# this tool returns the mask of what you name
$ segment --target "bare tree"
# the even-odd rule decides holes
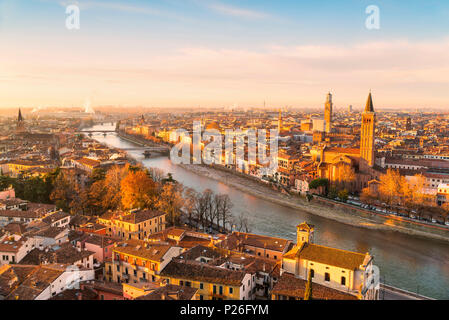
[[[217,226],[220,227],[220,220],[222,223],[222,227],[225,231],[226,229],[226,224],[231,221],[231,210],[233,206],[232,202],[227,194],[220,194],[215,197],[215,203],[217,214],[216,212]]]
[[[164,171],[161,169],[152,167],[147,169],[147,173],[151,178],[153,181],[159,184],[160,184],[165,177]]]
[[[207,222],[209,207],[211,200],[212,195],[212,191],[208,189],[206,189],[203,193],[197,194],[194,200],[194,205],[193,210],[194,216],[197,221],[198,225],[201,225],[202,229],[204,230],[206,226]]]
[[[203,191],[202,196],[202,201],[204,202],[205,210],[206,214],[205,221],[209,226],[210,229],[212,229],[214,220],[217,213],[215,203],[215,196],[212,190],[208,189],[207,189]]]
[[[245,213],[241,212],[237,217],[236,222],[236,227],[237,231],[241,232],[245,232],[247,233],[251,232],[251,229],[250,229],[248,220]]]
[[[184,191],[184,203],[183,207],[184,211],[187,215],[189,225],[192,225],[193,219],[192,219],[195,214],[196,202],[197,204],[198,198],[198,194],[194,189],[190,188],[186,188]]]

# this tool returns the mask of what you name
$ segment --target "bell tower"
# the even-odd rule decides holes
[[[362,114],[361,137],[360,150],[360,154],[361,158],[365,160],[368,166],[373,167],[375,162],[375,144],[374,140],[375,128],[375,114],[373,106],[372,96],[370,91],[364,112]]]
[[[303,243],[313,243],[314,239],[314,226],[307,223],[308,222],[303,222],[297,226],[297,244],[298,246],[302,244]]]
[[[332,129],[332,109],[333,105],[332,100],[332,94],[329,92],[326,99],[325,108],[324,118],[325,122],[325,129],[326,133],[330,133]]]
[[[280,134],[282,130],[283,126],[282,114],[282,110],[280,109],[279,108],[278,124],[278,133]]]
[[[25,128],[24,119],[21,112],[21,110],[19,107],[17,122],[16,128],[16,132],[20,133],[25,131]]]

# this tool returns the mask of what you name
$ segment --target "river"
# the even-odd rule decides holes
[[[294,209],[276,204],[248,194],[215,180],[200,176],[175,165],[166,157],[144,159],[141,151],[129,151],[130,155],[143,163],[147,167],[156,167],[173,174],[173,178],[187,186],[199,191],[209,188],[215,192],[228,194],[233,203],[233,214],[237,215],[241,212],[245,213],[249,219],[252,233],[296,240],[296,224],[305,221],[315,226],[315,243],[338,248],[360,252],[370,252],[374,257],[375,264],[380,268],[382,281],[387,284],[427,296],[439,299],[449,299],[449,245],[438,241],[423,239],[400,233],[367,229],[351,226]],[[136,146],[131,143],[120,138],[114,134],[109,134],[105,137],[101,134],[94,134],[93,138],[102,143],[118,148],[131,148]],[[109,124],[93,126],[91,129],[113,130],[115,127]]]

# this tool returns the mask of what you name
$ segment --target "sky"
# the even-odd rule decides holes
[[[268,107],[322,107],[328,91],[332,91],[336,108],[362,107],[371,88],[376,108],[400,108],[405,110],[419,108],[449,108],[449,1],[423,0],[339,0],[292,1],[282,0],[129,0],[125,1],[113,0],[0,0],[0,108],[61,106],[66,107],[81,107],[88,99],[94,107],[102,105],[160,107],[262,107],[264,103]],[[80,30],[66,29],[66,6],[74,4],[80,8]],[[366,8],[372,4],[379,8],[379,29],[368,29]]]

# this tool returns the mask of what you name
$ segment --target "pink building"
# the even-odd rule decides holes
[[[77,243],[77,247],[88,250],[94,252],[94,263],[103,263],[105,259],[112,258],[112,247],[116,241],[112,238],[106,236],[95,234],[89,233],[91,234],[85,234]]]
[[[0,191],[0,200],[4,200],[13,199],[15,198],[15,190],[13,188],[9,188],[9,189],[2,191]]]

